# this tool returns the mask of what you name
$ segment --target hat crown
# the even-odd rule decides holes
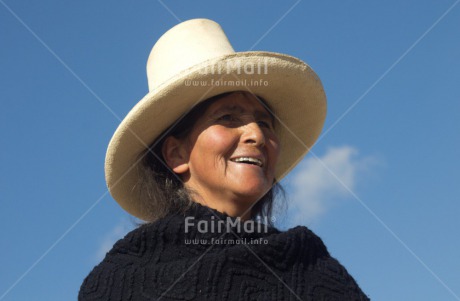
[[[194,19],[179,24],[169,30],[161,36],[154,46],[149,56],[147,63],[147,75],[149,88],[150,92],[169,79],[183,71],[195,65],[210,59],[226,55],[236,53],[235,52],[223,30],[219,24],[209,19]]]

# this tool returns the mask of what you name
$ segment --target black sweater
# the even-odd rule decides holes
[[[318,300],[369,300],[340,263],[330,256],[321,239],[305,227],[299,226],[283,232],[271,227],[266,227],[262,224],[250,222],[235,224],[236,219],[210,208],[197,204],[184,214],[172,214],[153,223],[141,226],[128,234],[117,242],[101,263],[94,268],[81,285],[78,301],[95,300],[131,300],[135,301],[150,300]],[[224,224],[218,220],[229,221]],[[232,231],[228,231],[227,224]]]

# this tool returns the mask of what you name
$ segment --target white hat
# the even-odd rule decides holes
[[[313,70],[304,62],[294,57],[283,54],[259,51],[239,52],[234,51],[220,25],[208,19],[194,19],[178,24],[166,32],[153,47],[147,63],[147,72],[149,93],[137,103],[120,124],[109,143],[105,163],[106,182],[113,198],[129,213],[141,219],[146,219],[147,213],[134,187],[138,181],[137,165],[139,157],[158,136],[195,105],[215,95],[235,91],[247,91],[264,99],[279,121],[276,130],[281,146],[281,151],[276,168],[275,176],[278,181],[286,175],[308,152],[318,137],[322,129],[326,114],[326,97],[320,80]]]

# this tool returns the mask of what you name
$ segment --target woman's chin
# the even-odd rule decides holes
[[[254,201],[258,201],[265,193],[269,191],[271,187],[268,186],[266,182],[249,181],[243,182],[245,181],[240,181],[240,183],[236,185],[235,190],[234,188],[234,193],[243,199],[246,199]]]
[[[253,190],[262,189],[266,188],[269,184],[273,182],[273,180],[268,179],[267,175],[263,171],[255,170],[244,170],[237,173],[232,174],[231,179],[240,187],[245,190]]]

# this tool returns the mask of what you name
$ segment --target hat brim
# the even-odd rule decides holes
[[[247,91],[263,98],[272,110],[277,121],[276,131],[281,144],[281,151],[275,174],[279,182],[308,152],[318,137],[323,127],[326,114],[326,97],[320,80],[316,74],[309,66],[299,59],[278,53],[256,51],[254,52],[241,52],[212,59],[194,66],[176,75],[148,94],[134,106],[117,128],[108,146],[105,163],[105,175],[108,188],[112,196],[124,210],[137,217],[146,220],[148,215],[134,189],[138,181],[137,167],[139,156],[158,136],[195,105],[213,96],[232,91]],[[245,72],[241,67],[247,65],[262,66],[267,69]],[[213,72],[203,72],[207,66],[214,66]]]

